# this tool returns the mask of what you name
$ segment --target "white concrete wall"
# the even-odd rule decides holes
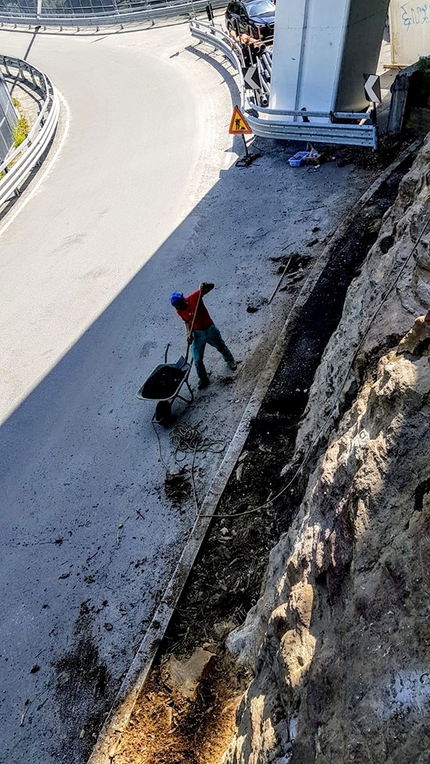
[[[403,0],[391,0],[390,9],[391,55],[393,64],[407,66],[416,62],[420,56],[430,56],[430,3],[417,1],[407,2]]]
[[[345,33],[345,26],[348,15],[350,0],[277,0],[270,107],[280,109],[301,109],[327,111],[333,108],[338,76],[338,71]]]
[[[388,10],[388,0],[352,0],[346,33],[335,106],[337,111],[355,111],[365,110],[369,104],[365,97],[364,84],[365,75],[376,74],[384,27]]]
[[[366,105],[363,86],[363,74],[375,72],[388,4],[388,0],[277,0],[270,108],[291,110],[305,108],[309,111],[329,111],[341,108],[360,110]],[[341,106],[339,102],[338,90],[341,94]]]

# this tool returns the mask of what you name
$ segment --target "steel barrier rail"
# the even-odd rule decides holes
[[[25,79],[24,72],[29,73],[33,85],[41,90],[44,100],[38,116],[27,137],[19,147],[9,152],[4,161],[0,165],[0,173],[5,172],[4,176],[0,181],[0,207],[14,195],[33,169],[48,147],[54,135],[58,123],[60,108],[59,96],[48,76],[27,62],[16,58],[0,55],[0,65],[9,77],[13,76],[10,69],[17,69],[21,79]]]
[[[244,67],[244,61],[242,49],[240,45],[226,34],[221,27],[194,19],[190,23],[190,29],[191,35],[200,41],[208,44],[219,50],[228,58],[235,68],[239,75],[240,104],[243,109],[244,103],[245,91],[242,70]]]
[[[25,25],[37,27],[79,27],[118,25],[154,20],[158,18],[162,18],[185,15],[192,17],[198,12],[204,11],[209,0],[166,0],[152,4],[150,0],[135,9],[128,9],[113,11],[104,11],[79,13],[61,12],[53,13],[52,9],[39,15],[22,11],[0,9],[0,26],[7,24],[18,25]],[[211,4],[214,9],[225,7],[225,0],[211,0]]]
[[[247,107],[246,118],[254,134],[264,137],[320,143],[352,145],[376,149],[378,145],[378,137],[376,125],[371,122],[371,116],[369,112],[322,112],[270,109],[254,103],[246,98]],[[308,118],[326,119],[327,123],[315,122],[303,122],[304,115]],[[293,117],[298,121],[288,121],[281,119],[288,116]],[[346,120],[352,120],[352,122],[334,122],[333,119]]]
[[[263,137],[303,142],[348,145],[353,145],[377,149],[377,134],[375,125],[357,125],[334,123],[329,124],[282,122],[271,121],[258,118],[246,111],[246,119],[254,134]]]
[[[276,110],[261,106],[248,96],[243,77],[243,54],[237,50],[240,46],[221,30],[206,23],[193,20],[190,24],[191,35],[224,52],[238,72],[241,107],[244,111],[244,115],[255,135],[267,138],[317,143],[353,145],[376,149],[378,145],[377,126],[373,124],[369,113],[339,112],[334,113],[324,112]],[[308,118],[326,119],[327,123],[302,121],[304,116]],[[298,121],[288,121],[282,117],[294,116]],[[348,120],[348,122],[334,122],[333,119]],[[230,56],[228,50],[235,52]],[[367,124],[357,124],[363,121]]]

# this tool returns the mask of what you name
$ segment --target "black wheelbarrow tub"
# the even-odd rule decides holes
[[[144,400],[172,401],[178,396],[180,389],[188,377],[191,368],[191,364],[186,362],[182,356],[175,364],[159,364],[151,373],[137,393],[137,397]]]

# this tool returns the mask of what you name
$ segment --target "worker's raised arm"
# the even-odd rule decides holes
[[[214,288],[214,283],[210,282],[201,282],[199,289],[200,287],[201,296],[203,296],[209,292]]]

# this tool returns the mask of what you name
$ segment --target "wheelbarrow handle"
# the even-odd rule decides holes
[[[198,298],[193,318],[190,330],[187,339],[187,348],[185,357],[185,361],[187,364],[191,344],[192,342],[192,334],[194,326],[197,313],[200,303],[202,297],[202,293],[200,288]]]

